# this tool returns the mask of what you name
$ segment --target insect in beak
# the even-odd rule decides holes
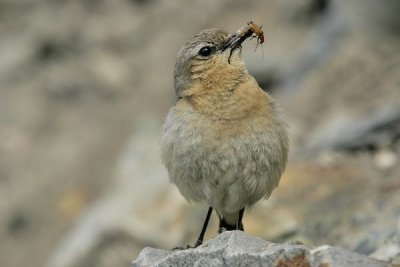
[[[228,60],[229,64],[234,49],[241,47],[241,44],[248,38],[258,37],[257,38],[257,43],[256,50],[259,44],[265,43],[264,42],[264,34],[262,30],[262,26],[259,26],[252,21],[248,21],[250,22],[247,22],[247,26],[243,27],[231,35],[231,38],[228,43],[224,46],[223,50],[230,48],[230,54]]]

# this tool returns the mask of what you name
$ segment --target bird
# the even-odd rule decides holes
[[[268,93],[261,89],[255,78],[249,73],[242,58],[242,42],[255,35],[248,26],[233,33],[215,28],[203,30],[193,36],[181,49],[178,53],[174,70],[174,85],[177,98],[176,102],[169,110],[162,128],[160,147],[162,161],[168,171],[170,182],[176,185],[181,195],[189,202],[199,202],[208,205],[208,211],[202,228],[194,247],[202,244],[209,220],[214,209],[219,216],[219,232],[244,229],[242,221],[244,210],[249,209],[258,201],[269,197],[278,184],[287,162],[289,145],[288,126],[284,118],[283,110]]]

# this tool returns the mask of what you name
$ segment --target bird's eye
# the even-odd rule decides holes
[[[213,51],[214,50],[213,47],[209,46],[204,46],[206,47],[202,47],[199,52],[199,53],[201,56],[206,57],[210,55],[211,55],[211,54]]]

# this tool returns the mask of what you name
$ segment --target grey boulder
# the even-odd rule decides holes
[[[184,250],[175,250],[171,251],[147,247],[143,249],[138,257],[132,264],[133,267],[196,266],[248,266],[305,267],[344,267],[348,266],[357,267],[373,267],[396,266],[385,262],[351,252],[341,248],[328,246],[323,246],[312,249],[301,243],[297,242],[291,242],[280,244],[275,244],[257,237],[254,237],[241,231],[230,231],[225,232],[206,242],[201,246]]]

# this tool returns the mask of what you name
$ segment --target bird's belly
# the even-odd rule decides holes
[[[271,167],[272,161],[265,145],[260,143],[256,144],[243,142],[229,143],[231,142],[220,142],[213,147],[201,145],[187,150],[186,160],[178,159],[173,161],[180,166],[173,168],[181,170],[179,174],[172,175],[173,181],[177,186],[182,195],[189,200],[206,202],[206,203],[222,213],[231,213],[236,212],[242,208],[253,204],[265,196],[270,194],[277,184],[280,174],[274,173]]]
[[[205,179],[202,185],[202,189],[205,197],[205,202],[223,214],[228,213],[235,213],[244,207],[252,205],[266,195],[267,191],[272,190],[275,186],[267,186],[268,177],[247,177],[247,179],[243,176],[239,176],[235,173],[230,171],[220,176],[215,178],[219,180],[218,185],[208,183]]]
[[[174,183],[185,198],[190,201],[205,202],[222,213],[237,212],[242,208],[253,204],[262,198],[268,196],[278,184],[280,177],[286,163],[287,147],[285,142],[286,134],[279,124],[271,126],[270,122],[264,118],[243,122],[241,127],[230,125],[223,127],[217,122],[205,119],[196,113],[186,114],[185,119],[177,120],[175,112],[171,112],[168,116],[162,141],[162,157],[169,173],[170,181]]]

